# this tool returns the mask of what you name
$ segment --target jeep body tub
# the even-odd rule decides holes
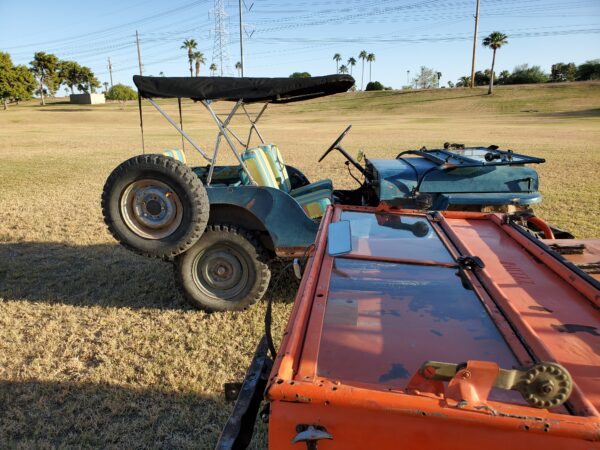
[[[317,448],[322,449],[461,449],[482,447],[488,449],[595,449],[600,448],[600,283],[502,214],[458,212],[427,213],[379,208],[336,206],[329,209],[319,229],[316,246],[306,266],[283,340],[270,372],[265,344],[262,340],[229,423],[225,428],[217,449],[237,448],[249,438],[240,432],[252,409],[243,407],[263,398],[269,403],[262,416],[269,419],[269,449]],[[345,252],[334,251],[344,239],[335,227],[348,223],[350,244]],[[573,259],[587,264],[598,255],[598,241],[594,241],[588,254]],[[551,240],[553,246],[566,243]]]

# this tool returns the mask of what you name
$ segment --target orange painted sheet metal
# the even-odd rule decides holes
[[[533,347],[542,347],[539,351],[543,359],[556,361],[567,368],[584,396],[594,407],[587,413],[597,415],[600,408],[600,312],[567,282],[556,274],[523,248],[519,243],[503,232],[499,232],[499,227],[491,221],[477,222],[461,219],[447,219],[448,223],[468,253],[479,256],[487,266],[481,271],[492,289],[497,290],[498,300],[507,315],[513,316],[514,326],[523,333],[530,334],[528,341]]]
[[[269,380],[266,396],[271,403],[269,426],[269,449],[302,448],[291,443],[299,428],[310,424],[331,434],[334,440],[319,441],[318,449],[472,448],[480,445],[490,449],[511,448],[536,449],[600,449],[600,419],[597,414],[600,388],[600,315],[589,297],[600,292],[561,263],[551,269],[538,252],[535,257],[528,253],[525,238],[510,232],[497,215],[449,212],[437,218],[412,212],[337,207],[329,210],[323,223]],[[553,361],[563,364],[574,378],[573,401],[551,410],[532,408],[517,391],[492,387],[499,369],[514,369],[537,361]],[[326,252],[328,221],[350,220],[352,233],[352,253],[333,257]],[[419,370],[427,360],[465,364],[448,383],[425,380]],[[485,268],[463,272],[461,256],[478,256]]]

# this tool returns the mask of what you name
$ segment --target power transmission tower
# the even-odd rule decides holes
[[[225,12],[224,0],[214,0],[214,6],[213,13],[215,22],[214,31],[214,39],[212,61],[217,63],[221,76],[230,74],[230,65],[228,48],[229,42],[229,38],[226,24],[227,20],[227,16]]]
[[[112,66],[110,57],[108,57],[108,67],[110,78],[110,84],[112,88],[113,86],[112,67]]]

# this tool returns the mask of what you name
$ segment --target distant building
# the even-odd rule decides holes
[[[91,94],[85,93],[83,94],[72,94],[69,96],[70,100],[70,103],[75,104],[105,104],[105,98],[104,94]]]

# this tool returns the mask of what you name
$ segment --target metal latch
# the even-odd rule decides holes
[[[459,402],[474,403],[485,403],[492,387],[507,390],[513,390],[519,392],[530,405],[537,408],[551,408],[559,406],[567,401],[572,391],[573,385],[572,377],[564,367],[554,362],[542,362],[521,370],[513,369],[502,369],[495,363],[484,361],[470,361],[460,364],[432,361],[427,361],[421,367],[418,372],[409,383],[409,387],[424,390],[424,383],[438,383],[445,380],[449,383],[445,393],[447,397],[453,398]],[[442,387],[436,384],[437,389]]]
[[[326,439],[331,441],[334,437],[322,426],[316,425],[312,425],[300,424],[296,426],[296,431],[299,433],[292,439],[292,443],[295,444],[302,442],[306,443],[307,450],[317,450],[318,441]]]
[[[484,262],[480,258],[476,256],[462,256],[457,259],[457,263],[462,269],[473,270],[477,267],[478,268],[483,269],[485,266]]]

